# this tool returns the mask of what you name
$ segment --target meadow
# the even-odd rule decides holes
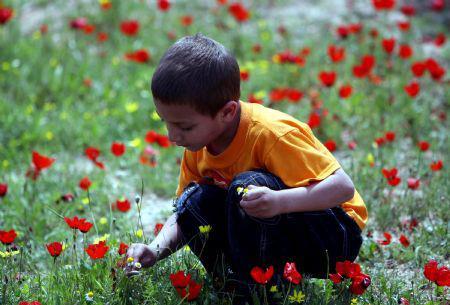
[[[283,0],[249,1],[213,0],[208,1],[168,0],[131,1],[97,0],[83,1],[3,0],[0,6],[0,304],[233,304],[232,296],[221,296],[213,287],[213,281],[187,246],[137,276],[127,277],[124,273],[126,247],[132,243],[150,243],[171,211],[170,202],[175,199],[182,148],[170,144],[164,124],[155,112],[150,89],[151,76],[165,50],[179,38],[200,32],[222,43],[236,55],[241,69],[241,100],[281,110],[309,124],[315,134],[335,156],[352,179],[368,208],[369,217],[360,254],[354,264],[345,263],[327,280],[301,278],[290,269],[282,285],[271,285],[269,271],[255,266],[254,304],[420,304],[425,305],[450,304],[449,200],[450,186],[448,166],[450,153],[448,116],[450,97],[448,70],[450,63],[449,31],[442,16],[450,13],[450,4],[444,0],[410,1],[380,0],[342,1],[293,1]],[[207,230],[198,231],[207,237]]]

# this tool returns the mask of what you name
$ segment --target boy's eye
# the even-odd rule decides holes
[[[193,127],[189,127],[187,128],[179,128],[184,131],[189,131],[193,129]]]

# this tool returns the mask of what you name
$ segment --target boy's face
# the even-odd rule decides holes
[[[197,151],[218,139],[223,132],[224,128],[223,122],[219,119],[220,115],[216,115],[213,119],[211,116],[202,114],[198,112],[190,106],[186,105],[167,105],[154,100],[156,110],[161,119],[165,122],[168,132],[168,136],[170,141],[191,151]]]

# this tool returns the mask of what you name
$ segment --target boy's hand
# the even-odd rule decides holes
[[[259,218],[269,218],[280,214],[279,207],[276,201],[277,197],[276,191],[272,190],[267,187],[263,186],[259,186],[249,185],[247,193],[243,196],[240,205],[248,215]]]
[[[141,269],[137,267],[149,267],[153,266],[156,262],[157,258],[157,253],[151,248],[147,245],[139,243],[131,244],[127,251],[126,256],[127,259],[131,257],[133,258],[133,262],[126,265],[125,270],[125,274],[128,276],[139,274],[140,270]]]

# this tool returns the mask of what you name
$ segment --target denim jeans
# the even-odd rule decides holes
[[[208,272],[214,276],[225,276],[238,282],[250,284],[254,283],[250,275],[251,268],[255,266],[266,267],[273,265],[279,280],[286,262],[296,262],[297,268],[302,275],[319,278],[326,278],[328,273],[334,273],[336,261],[353,260],[357,257],[362,242],[361,231],[357,223],[338,206],[333,208],[321,211],[287,213],[264,219],[248,216],[239,204],[241,198],[236,188],[251,185],[265,186],[273,190],[279,190],[288,188],[279,178],[263,170],[254,170],[239,174],[231,182],[227,190],[213,185],[190,183],[176,202],[177,221],[181,229],[184,240],[198,257]],[[199,226],[211,225],[212,230],[206,235],[200,233]]]

